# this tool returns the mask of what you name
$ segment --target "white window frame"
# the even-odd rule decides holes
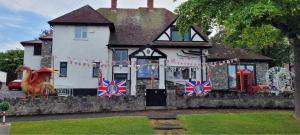
[[[75,26],[74,38],[76,39],[83,40],[87,40],[88,38],[88,30],[87,26]]]

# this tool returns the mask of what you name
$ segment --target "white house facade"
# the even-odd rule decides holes
[[[208,70],[212,70],[212,74],[216,90],[228,90],[236,85],[232,78],[235,79],[236,65],[228,63],[209,69],[208,62],[224,61],[232,59],[239,59],[241,63],[245,63],[245,68],[249,67],[255,74],[255,82],[262,85],[264,81],[260,75],[260,73],[268,69],[268,63],[271,59],[267,57],[250,53],[243,53],[242,51],[234,49],[230,50],[212,45],[208,41],[207,35],[197,26],[191,26],[189,31],[182,36],[179,33],[176,23],[177,16],[172,12],[162,8],[153,8],[153,0],[148,0],[148,7],[135,9],[123,9],[117,8],[117,0],[112,0],[112,7],[95,10],[89,6],[85,6],[50,21],[48,22],[52,28],[52,32],[38,40],[20,42],[25,48],[24,64],[35,69],[41,68],[46,65],[53,67],[59,72],[54,75],[54,83],[56,88],[72,88],[82,95],[86,94],[91,95],[96,94],[98,83],[99,66],[101,69],[103,78],[107,80],[127,80],[127,90],[129,94],[136,95],[138,85],[145,85],[147,89],[166,89],[168,84],[177,84],[181,85],[188,80],[199,80],[204,81],[208,80]],[[43,46],[40,55],[34,55],[34,50],[38,51],[38,46]],[[50,41],[46,45],[45,41]]]

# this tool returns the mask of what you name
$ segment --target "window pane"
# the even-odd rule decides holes
[[[114,56],[114,61],[115,61],[117,65],[126,65],[127,63],[126,62],[128,58],[128,55],[127,50],[116,50]]]
[[[182,75],[183,79],[188,80],[189,78],[189,69],[185,69],[183,70],[182,71]]]
[[[82,38],[87,38],[87,32],[82,32]]]
[[[193,68],[191,70],[191,79],[196,79],[196,70],[197,69]]]
[[[76,28],[75,26],[75,38],[81,38],[81,27],[77,26]]]
[[[67,77],[67,62],[60,62],[60,77]]]
[[[140,78],[152,78],[150,77],[154,76],[154,78],[158,78],[158,62],[156,61],[152,61],[148,59],[138,59],[137,61],[137,65],[141,65],[140,66],[137,72],[137,77]]]
[[[190,32],[186,32],[184,35],[184,41],[191,41],[190,34]]]
[[[180,31],[174,31],[176,30],[172,31],[172,41],[182,41],[183,39],[179,32]]]
[[[100,63],[99,62],[95,62],[94,64],[93,62],[93,74],[92,72],[93,76],[94,77],[98,77],[99,75],[99,69]]]
[[[239,70],[244,70],[245,69],[245,65],[239,65]]]
[[[229,88],[236,88],[236,65],[229,65],[228,69],[229,79]]]
[[[254,71],[254,66],[252,65],[248,65],[246,66],[247,68],[248,69],[252,71]]]
[[[254,70],[254,66],[252,65],[248,65],[245,67],[249,70],[253,71],[253,84],[255,84],[255,78],[256,74]]]
[[[39,45],[35,45],[34,48],[34,55],[41,55],[41,53],[42,47]]]

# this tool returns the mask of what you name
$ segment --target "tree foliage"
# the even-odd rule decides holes
[[[190,25],[195,23],[202,27],[206,31],[213,27],[213,24],[225,26],[225,42],[232,44],[243,44],[249,46],[257,46],[273,44],[285,37],[300,37],[300,24],[298,20],[300,19],[300,0],[189,0],[181,5],[178,10],[179,16],[177,24],[183,34],[188,29]]]
[[[13,73],[11,72],[15,72],[15,70],[19,65],[23,64],[24,51],[19,49],[15,49],[17,50],[9,50],[5,52],[0,52],[0,71],[8,72]]]
[[[300,48],[300,0],[189,0],[178,7],[179,16],[177,21],[177,25],[183,34],[191,25],[196,23],[206,31],[213,27],[212,24],[220,25],[224,27],[225,33],[225,42],[233,45],[240,44],[254,48],[259,46],[263,47],[272,45],[275,43],[288,39],[289,43],[293,46],[295,62],[295,102],[295,117],[300,120]]]

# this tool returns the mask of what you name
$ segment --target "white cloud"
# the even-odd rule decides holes
[[[83,6],[87,4],[91,5],[93,8],[106,7],[110,7],[110,0],[8,0],[0,0],[0,5],[4,6],[12,11],[27,11],[35,13],[52,19],[56,17],[60,16],[71,11]],[[121,8],[131,8],[146,7],[147,3],[147,0],[118,0],[118,7]],[[172,11],[181,3],[188,0],[177,0],[177,2],[173,2],[173,0],[155,0],[154,5],[155,3],[155,7],[161,7],[166,8]]]
[[[1,48],[0,46],[0,52],[4,52],[8,50],[15,49],[22,49],[23,50],[24,49],[22,45],[21,46],[20,42],[14,41],[10,41],[12,42],[1,42],[0,44]]]
[[[0,16],[0,28],[8,27],[17,28],[22,28],[22,22],[24,22],[24,19],[18,16]]]

